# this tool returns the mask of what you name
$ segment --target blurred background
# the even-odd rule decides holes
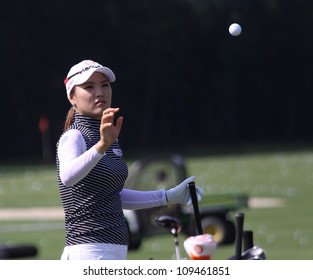
[[[313,94],[312,71],[313,53],[313,2],[305,0],[122,0],[69,0],[65,1],[31,0],[3,1],[0,11],[0,65],[1,97],[0,126],[2,133],[0,139],[0,215],[0,244],[16,244],[28,242],[39,247],[38,259],[59,259],[64,243],[64,225],[60,200],[58,194],[55,161],[55,150],[70,104],[67,99],[63,82],[71,66],[85,59],[91,59],[111,68],[118,78],[113,84],[113,106],[120,107],[124,119],[123,128],[119,139],[129,166],[141,156],[164,152],[181,154],[185,158],[188,175],[196,175],[198,184],[202,186],[208,195],[246,193],[251,197],[281,199],[284,205],[247,208],[246,226],[255,231],[255,240],[267,250],[269,259],[313,259],[311,204],[313,159],[313,117],[312,108]],[[171,235],[168,240],[148,239],[139,250],[130,253],[130,259],[168,259],[174,248],[167,245],[172,241]],[[241,24],[242,33],[236,37],[229,35],[228,28],[234,22]],[[233,248],[220,249],[216,259],[224,259],[233,254]],[[15,208],[24,211],[24,216],[13,217]],[[31,217],[25,209],[36,210],[36,215]]]
[[[120,1],[116,0],[88,1],[77,0],[59,1],[34,0],[26,1],[4,1],[1,8],[0,27],[1,38],[0,45],[0,69],[2,109],[0,118],[2,130],[0,160],[39,159],[45,154],[45,160],[54,160],[55,144],[62,130],[64,120],[70,105],[66,97],[63,81],[70,67],[84,59],[93,59],[113,69],[118,79],[113,85],[113,106],[119,106],[125,118],[124,126],[120,140],[126,151],[141,148],[171,147],[200,145],[277,142],[292,143],[311,143],[313,138],[311,104],[313,99],[312,76],[313,18],[311,1],[273,0],[224,0]],[[237,21],[242,27],[241,36],[233,37],[228,32],[228,26]],[[43,152],[42,142],[47,147]]]

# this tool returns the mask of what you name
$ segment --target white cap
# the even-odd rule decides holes
[[[91,60],[84,60],[79,63],[73,66],[68,73],[68,74],[65,80],[64,79],[64,84],[66,88],[67,95],[68,99],[70,97],[70,93],[74,86],[82,84],[87,81],[94,72],[100,72],[102,73],[108,78],[109,82],[114,82],[116,78],[115,79],[115,75],[112,70],[107,67],[105,67],[98,63]]]

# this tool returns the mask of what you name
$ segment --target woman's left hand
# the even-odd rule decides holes
[[[186,207],[188,207],[192,205],[192,201],[190,193],[189,185],[188,184],[195,181],[195,176],[191,176],[175,187],[168,190],[166,190],[166,194],[167,200],[169,204],[182,204]],[[198,202],[202,201],[201,200],[202,195],[204,195],[204,192],[201,187],[197,186],[195,186],[196,190],[196,193]]]

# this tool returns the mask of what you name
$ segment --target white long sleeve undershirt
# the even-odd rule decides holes
[[[84,178],[99,161],[103,155],[97,152],[94,146],[88,150],[87,149],[85,141],[82,135],[79,130],[73,129],[63,134],[60,139],[58,149],[57,151],[60,164],[60,178],[62,182],[65,186],[69,186],[73,185],[77,183]]]
[[[73,129],[69,130],[61,136],[57,150],[59,161],[59,173],[60,179],[65,186],[70,186],[75,184],[84,178],[99,161],[105,153],[103,155],[97,152],[94,146],[88,150],[84,139],[79,130]],[[132,210],[167,205],[165,190],[145,191],[140,191],[124,188],[121,192],[122,208]]]

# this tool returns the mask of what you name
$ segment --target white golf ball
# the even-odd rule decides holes
[[[230,25],[229,28],[229,32],[232,36],[236,36],[240,35],[242,30],[241,26],[237,23],[234,23]]]

